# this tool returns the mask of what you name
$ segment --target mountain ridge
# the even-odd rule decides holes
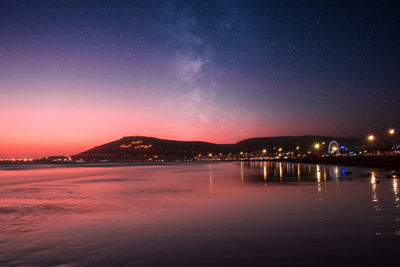
[[[284,150],[299,150],[304,151],[312,149],[315,143],[327,144],[334,140],[346,146],[354,146],[361,143],[361,138],[345,137],[332,137],[313,135],[304,135],[300,136],[286,136],[264,137],[259,137],[244,139],[236,143],[230,144],[220,144],[202,141],[185,141],[162,139],[154,137],[144,136],[125,136],[121,138],[92,148],[73,156],[76,158],[81,158],[91,160],[132,160],[161,159],[165,160],[184,159],[190,159],[205,155],[220,154],[218,155],[226,154],[249,153],[264,150],[270,151],[279,147]]]

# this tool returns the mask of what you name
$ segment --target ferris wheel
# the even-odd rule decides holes
[[[338,142],[334,141],[331,141],[328,146],[328,153],[330,154],[334,154],[339,153],[339,146]]]

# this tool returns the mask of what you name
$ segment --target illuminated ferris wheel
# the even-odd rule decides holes
[[[339,146],[338,142],[334,141],[331,141],[328,146],[328,153],[330,154],[334,154],[339,153]]]

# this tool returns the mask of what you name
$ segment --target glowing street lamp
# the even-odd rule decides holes
[[[263,149],[262,152],[264,154],[268,151],[265,149]]]
[[[314,146],[314,147],[317,151],[317,157],[319,161],[319,152],[320,144],[318,143],[317,142]]]
[[[388,133],[390,134],[388,135],[394,135],[395,134],[395,130],[393,129],[389,129]]]
[[[375,136],[374,135],[370,135],[367,137],[368,141],[373,142],[375,140]]]
[[[375,140],[375,136],[371,134],[369,136],[368,134],[367,140],[371,143],[371,147],[372,145],[375,146],[374,142]]]

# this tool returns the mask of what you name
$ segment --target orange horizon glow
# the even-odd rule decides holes
[[[2,126],[0,133],[0,158],[41,158],[45,156],[59,155],[73,155],[103,144],[117,140],[125,136],[147,136],[163,139],[187,141],[203,141],[215,143],[234,143],[252,137],[291,135],[300,135],[315,132],[323,133],[326,125],[322,124],[317,127],[312,127],[307,121],[293,119],[283,124],[272,124],[275,120],[283,120],[275,115],[256,116],[251,112],[244,111],[237,114],[232,106],[223,109],[212,109],[212,106],[202,107],[183,106],[154,98],[138,95],[131,101],[126,102],[123,96],[116,96],[111,93],[99,93],[95,94],[83,91],[79,96],[69,95],[67,88],[57,93],[47,94],[26,94],[18,98],[14,95],[9,97],[9,101],[1,103],[0,119]]]

